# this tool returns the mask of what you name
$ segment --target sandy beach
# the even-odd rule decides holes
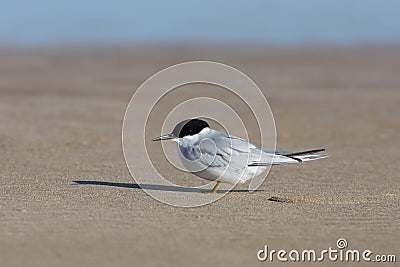
[[[257,260],[257,251],[266,246],[275,249],[325,249],[336,246],[337,239],[345,238],[350,249],[368,249],[377,254],[396,254],[399,262],[400,216],[399,155],[400,139],[400,47],[392,46],[278,48],[274,47],[116,47],[89,47],[0,48],[0,155],[0,266],[264,266],[273,264]],[[147,195],[131,177],[124,161],[121,143],[121,130],[124,113],[130,98],[140,84],[153,74],[171,65],[191,60],[209,60],[228,64],[242,71],[255,81],[267,97],[276,121],[277,148],[296,150],[325,147],[331,158],[303,164],[273,167],[259,191],[251,194],[245,191],[248,185],[243,185],[212,204],[196,208],[177,208],[159,202]],[[198,177],[177,172],[171,176],[188,186],[203,182]],[[161,155],[155,158],[158,167],[168,172],[168,161]],[[154,188],[166,194],[199,194],[195,192]],[[271,197],[291,198],[293,203],[270,202]],[[340,266],[338,262],[324,261],[325,265]],[[386,262],[383,266],[395,266]],[[347,265],[360,265],[354,262]]]

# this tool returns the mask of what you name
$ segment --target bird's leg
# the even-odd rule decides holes
[[[217,181],[217,183],[214,187],[210,193],[215,194],[216,194],[218,189],[220,186],[221,182],[219,181]]]
[[[211,191],[206,190],[204,191],[203,192],[203,193],[208,194],[216,194],[218,189],[220,186],[221,182],[217,181],[217,183]]]

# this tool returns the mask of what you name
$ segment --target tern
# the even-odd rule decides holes
[[[226,134],[211,128],[207,122],[203,120],[195,118],[196,119],[188,119],[178,123],[171,133],[152,139],[154,141],[159,141],[172,140],[177,142],[179,157],[186,169],[197,176],[210,181],[216,181],[216,185],[209,193],[216,193],[221,183],[227,183],[231,184],[244,183],[264,172],[271,165],[276,165],[290,163],[299,163],[329,157],[326,154],[315,154],[326,150],[322,148],[295,152],[284,150],[274,150],[258,148],[256,146],[241,138]]]

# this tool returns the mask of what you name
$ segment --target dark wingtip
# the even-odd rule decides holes
[[[305,151],[293,152],[287,154],[283,154],[283,156],[291,157],[294,156],[298,156],[308,154],[312,154],[325,151],[325,148],[322,148],[318,149],[314,149]]]

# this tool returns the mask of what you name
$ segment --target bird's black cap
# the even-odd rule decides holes
[[[185,136],[198,134],[199,132],[205,128],[209,127],[208,123],[202,120],[198,119],[189,119],[181,122],[177,124],[172,132],[175,136],[181,138]]]
[[[205,128],[209,127],[208,123],[202,120],[198,119],[189,119],[181,122],[177,124],[172,132],[173,133],[168,134],[155,138],[151,139],[154,141],[171,140],[169,139],[181,138],[187,136],[198,134],[199,132]]]

